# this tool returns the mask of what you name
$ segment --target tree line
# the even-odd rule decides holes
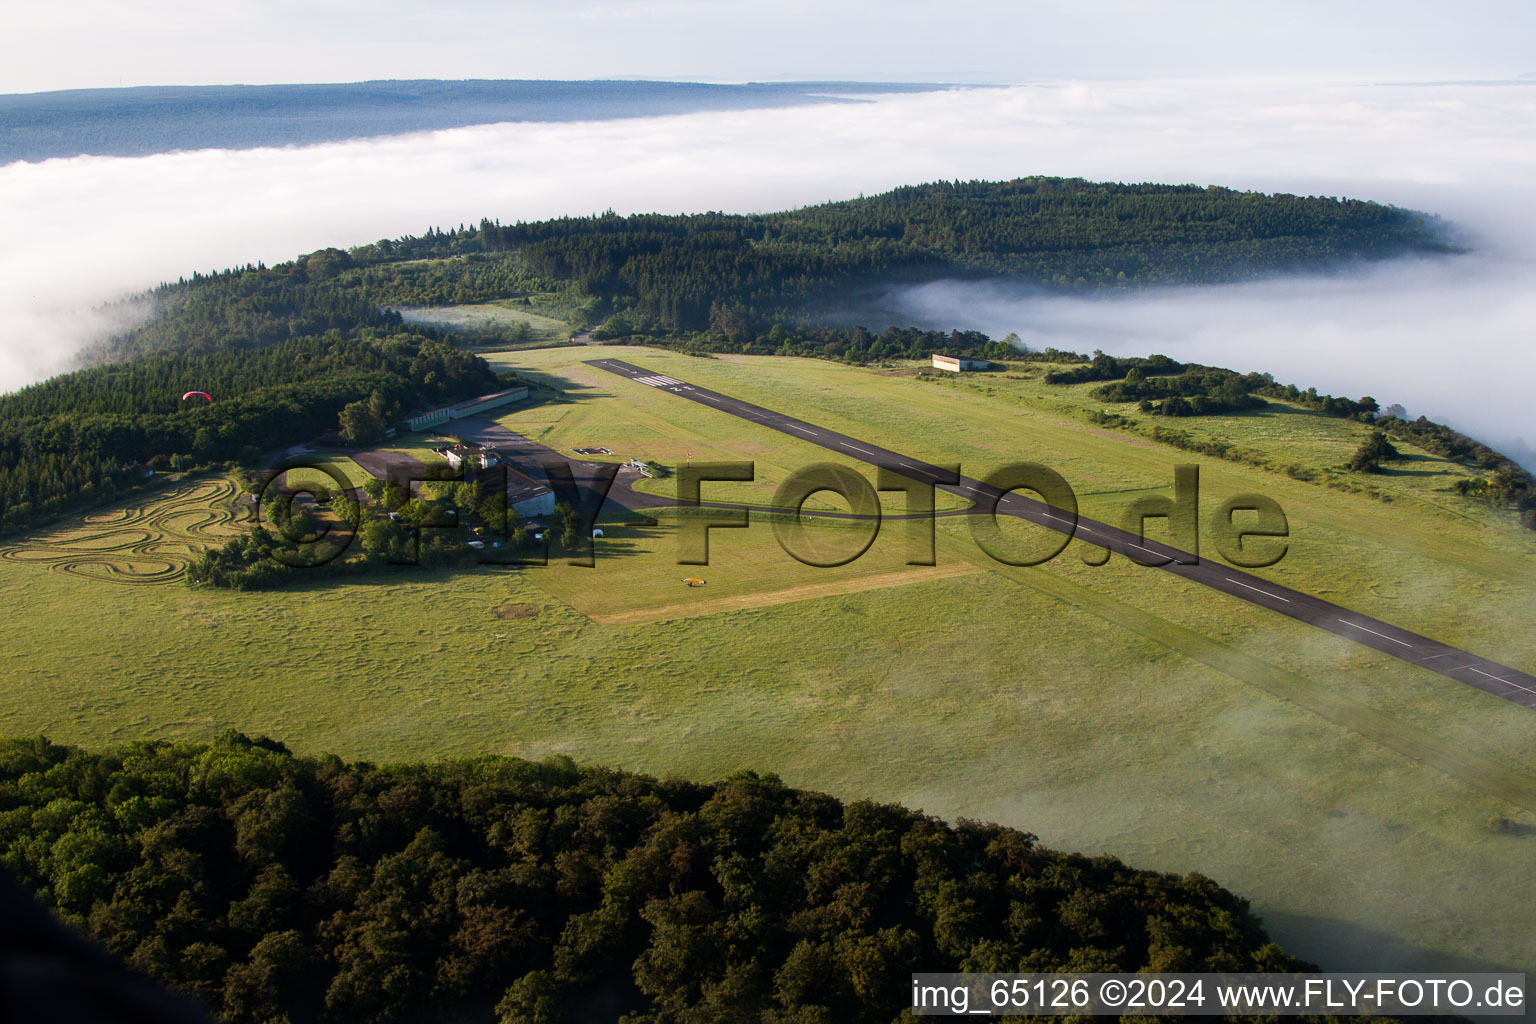
[[[940,182],[901,188],[880,195],[765,215],[605,215],[509,225],[494,223],[397,243],[391,252],[409,252],[413,258],[459,256],[445,271],[463,282],[487,277],[483,266],[468,257],[505,254],[528,279],[566,282],[624,312],[682,331],[704,331],[717,304],[738,303],[755,317],[771,317],[865,282],[1006,275],[1054,288],[1083,291],[1142,284],[1212,282],[1343,260],[1380,258],[1411,251],[1448,251],[1436,222],[1423,214],[1370,202],[1237,191],[1216,187],[1097,183],[1074,179],[1033,177],[1004,182]]]
[[[517,1024],[623,1018],[633,1024],[731,1020],[783,1024],[886,1024],[909,1006],[911,971],[1286,971],[1306,968],[1269,940],[1246,903],[1205,877],[1134,870],[1114,859],[1048,851],[1026,832],[963,820],[955,826],[896,805],[839,800],[745,771],[711,784],[653,778],[551,758],[539,763],[496,757],[385,766],[292,754],[281,743],[227,732],[208,744],[143,741],[95,753],[38,739],[0,741],[0,863],[69,923],[157,982],[189,994],[230,1024],[307,1020],[369,1024],[476,1017]]]
[[[205,552],[188,566],[184,580],[189,587],[210,586],[236,590],[262,590],[323,578],[381,571],[390,566],[469,567],[481,564],[512,564],[537,557],[535,531],[508,503],[502,480],[493,467],[472,478],[424,480],[414,494],[402,482],[369,477],[359,497],[321,487],[301,506],[284,481],[259,479],[242,473],[244,489],[260,494],[260,519],[249,531]],[[584,520],[567,502],[556,502],[548,533],[567,553],[577,554],[588,541]]]
[[[1451,249],[1435,219],[1414,211],[1362,201],[1236,191],[1217,187],[1101,183],[1032,176],[1005,182],[934,182],[873,196],[775,213],[565,217],[503,225],[494,220],[341,250],[327,249],[275,268],[254,267],[165,286],[153,295],[157,308],[214,329],[238,323],[254,342],[281,330],[284,316],[335,327],[337,318],[385,317],[384,306],[462,304],[564,290],[579,317],[611,328],[693,334],[712,331],[720,310],[735,310],[760,334],[776,323],[803,319],[808,308],[861,285],[953,277],[1009,277],[1060,290],[1087,291],[1151,284],[1229,281],[1299,267]],[[198,335],[191,328],[161,325],[135,334],[138,345],[185,345]],[[220,295],[207,302],[210,283]]]
[[[362,328],[347,334],[333,329],[320,336],[292,339],[257,348],[236,347],[150,355],[66,374],[0,398],[0,529],[12,531],[31,527],[55,515],[122,494],[146,481],[145,473],[229,461],[255,462],[264,450],[288,446],[339,428],[339,413],[352,402],[375,400],[386,410],[415,410],[495,389],[499,381],[483,360],[433,337],[409,331]],[[188,389],[209,392],[214,401],[180,398]]]
[[[220,352],[235,348],[267,346],[334,330],[349,331],[360,327],[399,328],[400,316],[381,307],[366,293],[354,288],[336,287],[335,278],[354,265],[350,255],[333,248],[270,267],[260,264],[192,276],[158,286],[140,298],[150,314],[143,323],[113,338],[100,357],[115,358],[155,352]]]
[[[1277,383],[1269,373],[1240,374],[1222,368],[1180,363],[1166,356],[1114,357],[1097,350],[1092,357],[1074,356],[1078,364],[1052,368],[1042,377],[1046,383],[1061,385],[1105,381],[1093,394],[1103,400],[1117,402],[1139,401],[1139,412],[1152,415],[1187,416],[1228,414],[1264,407],[1266,398],[1279,399],[1329,416],[1371,424],[1374,429],[1346,464],[1350,471],[1380,473],[1384,464],[1403,458],[1389,439],[1398,439],[1440,456],[1481,470],[1487,475],[1456,482],[1458,493],[1482,498],[1496,507],[1513,507],[1524,527],[1536,530],[1536,482],[1531,473],[1506,456],[1455,429],[1422,416],[1409,420],[1399,406],[1385,412],[1374,397],[1349,398]],[[1154,437],[1193,450],[1206,450],[1185,434],[1154,428]],[[1223,442],[1211,441],[1211,454],[1219,454]]]

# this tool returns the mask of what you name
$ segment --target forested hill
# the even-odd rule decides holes
[[[143,484],[145,467],[180,469],[229,460],[255,464],[265,451],[290,445],[338,428],[338,414],[350,403],[367,400],[393,415],[494,390],[499,380],[482,358],[420,334],[359,329],[344,335],[339,330],[258,347],[164,353],[78,371],[0,397],[0,531],[21,530]],[[180,400],[188,390],[208,391],[216,400]]]
[[[1452,251],[1434,217],[1400,208],[1356,200],[1244,192],[1212,186],[1095,183],[1074,179],[1032,177],[1005,182],[940,182],[902,188],[884,194],[772,214],[606,215],[503,225],[487,220],[479,226],[323,251],[274,268],[249,268],[164,286],[152,295],[160,314],[119,343],[130,352],[203,343],[221,330],[230,343],[261,344],[292,319],[298,334],[316,324],[375,316],[380,306],[477,302],[562,290],[590,324],[617,313],[642,331],[767,330],[775,320],[793,324],[811,308],[867,283],[1001,275],[1057,289],[1082,291],[1154,284],[1215,282],[1411,253]],[[265,317],[243,336],[227,328],[256,310]]]
[[[730,306],[761,317],[795,312],[802,304],[826,299],[855,284],[959,276],[1008,276],[1059,289],[1087,290],[1131,285],[1228,281],[1271,272],[1446,248],[1424,215],[1366,202],[1240,192],[1218,187],[1100,184],[1077,180],[1031,178],[1002,183],[944,182],[898,189],[882,195],[764,216],[610,217],[502,227],[483,225],[468,245],[515,250],[529,273],[577,281],[583,291],[677,329],[710,327],[711,311]]]
[[[335,426],[341,408],[364,398],[395,412],[488,389],[496,383],[482,360],[459,353],[389,310],[391,306],[473,302],[533,296],[556,305],[598,338],[629,337],[722,351],[765,351],[856,360],[925,356],[931,350],[996,360],[1013,350],[974,332],[869,334],[809,324],[812,309],[871,283],[958,276],[1005,276],[1063,289],[1113,288],[1156,283],[1229,280],[1269,271],[1448,249],[1431,217],[1374,203],[1184,186],[1097,184],[1075,179],[1029,178],[1000,183],[942,182],[782,213],[603,216],[467,228],[314,253],[274,267],[249,266],[161,285],[148,296],[153,315],[97,355],[110,365],[62,377],[0,400],[0,531],[26,529],[60,512],[112,495],[140,477],[137,463],[176,459],[185,467],[252,455],[254,449],[294,444]],[[213,410],[182,409],[176,401],[183,390],[221,390]]]
[[[1041,849],[1031,835],[992,824],[947,824],[899,806],[838,800],[745,772],[709,786],[576,766],[562,757],[536,764],[504,757],[386,767],[290,755],[280,744],[229,733],[207,746],[144,742],[97,754],[35,740],[0,742],[0,862],[66,920],[160,983],[190,993],[230,1022],[483,1020],[525,1024],[624,1019],[635,1024],[701,1021],[887,1024],[909,1004],[911,971],[1125,970],[1236,971],[1303,969],[1267,938],[1244,902],[1206,878],[1136,871],[1109,857],[1088,858]]]

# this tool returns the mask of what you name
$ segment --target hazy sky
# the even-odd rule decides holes
[[[587,78],[634,76],[741,81],[781,78],[883,79],[1011,82],[1043,77],[1122,77],[1275,74],[1345,77],[1509,77],[1536,69],[1530,44],[1536,24],[1536,6],[1522,0],[1353,0],[1167,0],[1105,0],[1065,3],[1055,0],[771,0],[614,0],[563,4],[518,0],[189,0],[8,0],[0,49],[0,92],[165,84],[325,82],[388,78]]]

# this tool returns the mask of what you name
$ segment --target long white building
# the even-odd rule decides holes
[[[462,417],[471,416],[487,410],[525,399],[528,394],[528,388],[520,386],[466,400],[451,406],[436,409],[407,418],[404,422],[408,430],[415,431],[429,429]]]
[[[934,353],[931,357],[933,367],[951,372],[961,372],[975,370],[986,370],[990,365],[989,361],[960,357],[953,357]]]

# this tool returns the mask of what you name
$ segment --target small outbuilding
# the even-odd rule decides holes
[[[494,446],[454,444],[449,446],[433,448],[434,453],[443,456],[452,468],[456,470],[467,464],[484,468],[499,464],[501,456]]]
[[[981,370],[985,370],[991,365],[989,361],[960,357],[955,357],[936,354],[932,354],[932,367],[951,372],[959,372]]]

